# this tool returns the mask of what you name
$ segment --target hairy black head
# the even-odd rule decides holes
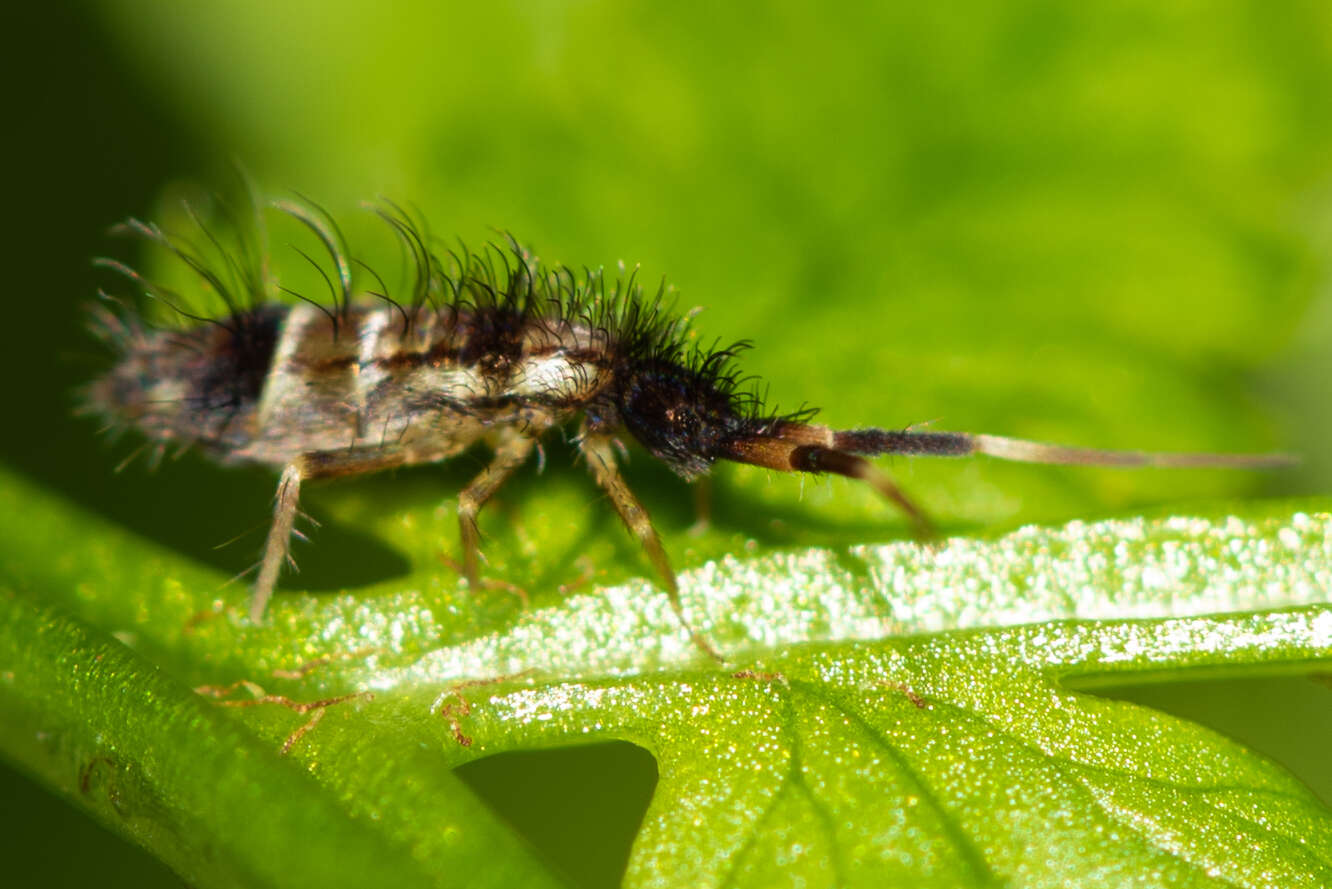
[[[703,474],[724,451],[724,445],[747,432],[754,423],[751,407],[752,398],[736,394],[734,376],[717,371],[728,354],[716,361],[680,362],[661,358],[636,361],[617,375],[619,382],[615,394],[616,408],[626,429],[657,458],[663,460],[678,474],[687,479]]]

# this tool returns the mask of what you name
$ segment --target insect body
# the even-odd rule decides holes
[[[322,212],[298,205],[280,205],[314,232],[331,259],[331,305],[274,303],[261,261],[245,246],[228,251],[201,226],[216,255],[209,258],[153,226],[131,220],[125,228],[174,252],[227,305],[227,312],[213,319],[184,314],[188,323],[172,329],[150,329],[134,314],[99,310],[95,327],[119,352],[118,364],[88,388],[87,407],[115,424],[135,427],[153,443],[198,447],[225,464],[259,463],[280,471],[275,510],[252,595],[250,617],[261,620],[290,546],[303,481],[445,460],[483,441],[493,448],[492,462],[460,493],[458,506],[465,576],[473,587],[478,582],[478,511],[552,429],[578,423],[577,447],[627,527],[641,541],[680,616],[676,577],[647,513],[624,481],[616,460],[616,435],[628,434],[687,480],[703,475],[720,459],[783,471],[838,474],[867,482],[896,504],[923,530],[924,514],[866,457],[883,454],[950,456],[981,454],[1028,462],[1124,465],[1263,467],[1287,462],[1274,456],[1145,453],[1071,448],[987,435],[870,428],[838,431],[811,423],[812,410],[781,414],[766,410],[753,390],[742,387],[732,359],[746,344],[711,350],[690,345],[683,322],[628,282],[608,288],[600,274],[544,267],[518,247],[438,257],[419,228],[399,211],[381,213],[414,257],[415,279],[411,301],[392,301],[383,285],[356,298],[348,254],[336,227]],[[175,306],[180,297],[117,262],[103,261],[155,298]]]

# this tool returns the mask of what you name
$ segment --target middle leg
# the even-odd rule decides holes
[[[463,559],[463,572],[470,589],[479,590],[479,561],[480,539],[476,518],[481,508],[511,474],[529,458],[537,443],[537,438],[515,432],[502,439],[497,446],[492,461],[459,495],[458,511]]]

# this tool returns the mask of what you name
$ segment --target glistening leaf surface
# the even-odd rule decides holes
[[[1023,530],[991,540],[958,539],[933,548],[909,543],[724,559],[684,574],[686,611],[735,661],[721,669],[690,648],[659,593],[640,581],[578,593],[486,626],[484,596],[458,599],[427,560],[407,579],[370,592],[278,597],[269,627],[245,626],[242,590],[224,593],[225,611],[198,615],[216,593],[216,579],[11,480],[4,488],[5,573],[12,585],[81,620],[107,629],[172,675],[180,716],[165,718],[167,737],[141,733],[144,743],[113,739],[112,775],[152,776],[169,736],[171,750],[226,747],[247,751],[229,764],[276,819],[314,810],[368,849],[382,843],[401,851],[404,884],[443,883],[460,869],[494,877],[497,859],[519,868],[525,860],[445,767],[493,752],[616,738],[640,744],[657,756],[661,780],[630,860],[628,886],[765,885],[803,875],[808,885],[1053,885],[1318,886],[1332,879],[1332,815],[1286,772],[1200,726],[1076,691],[1078,683],[1180,671],[1304,670],[1332,660],[1332,610],[1320,603],[1332,586],[1332,522],[1325,503],[1271,505],[1232,516],[1116,520]],[[82,722],[25,676],[60,683],[61,669],[41,670],[42,643],[25,659],[20,641],[70,622],[18,596],[7,599],[5,749],[69,788],[107,742],[105,727]],[[138,839],[174,862],[171,831],[217,836],[217,861],[193,874],[202,885],[228,885],[246,858],[248,825],[225,806],[196,812],[184,828],[167,807],[135,812]],[[222,711],[183,689],[243,678],[303,701],[364,690],[375,697],[338,705],[282,759],[276,749],[306,718],[274,705]],[[411,511],[383,519],[414,556],[434,552],[450,517]],[[162,675],[125,669],[103,684],[161,719]],[[18,557],[70,526],[88,530],[86,544],[43,563]],[[45,708],[66,714],[54,729],[57,766],[44,765],[30,743]],[[271,677],[328,655],[346,655],[294,679]],[[232,740],[223,712],[239,717],[259,739]],[[1089,620],[1129,612],[1136,620]]]
[[[1242,450],[1286,446],[1320,463],[1290,490],[1327,491],[1327,329],[1305,331],[1305,356],[1259,393],[1252,385],[1284,347],[1318,290],[1331,89],[1326,3],[1289,4],[1278,17],[1247,1],[1196,5],[1089,3],[863,4],[835,17],[811,3],[763,3],[761,9],[680,4],[416,4],[382,16],[350,2],[157,5],[120,0],[102,4],[154,106],[165,93],[218,156],[239,156],[269,188],[302,190],[337,212],[355,244],[374,243],[346,207],[381,192],[423,208],[442,237],[490,238],[490,225],[511,229],[551,260],[610,265],[619,257],[681,287],[683,308],[703,304],[702,335],[756,340],[746,362],[785,407],[809,400],[835,425],[920,423],[1090,445]],[[69,384],[38,381],[60,336],[27,336],[65,319],[72,337],[80,305],[105,281],[51,286],[93,250],[136,259],[101,241],[73,251],[61,233],[98,229],[148,196],[117,194],[112,206],[78,199],[58,204],[59,226],[32,224],[15,252],[35,274],[9,309],[27,322],[4,350],[15,368],[10,410],[36,433],[5,438],[32,473],[164,546],[155,548],[21,491],[6,503],[4,562],[28,597],[49,599],[103,636],[114,631],[184,687],[245,677],[305,699],[356,688],[386,671],[378,698],[336,709],[295,749],[345,801],[371,800],[432,840],[441,836],[439,811],[404,790],[429,786],[441,748],[453,759],[508,745],[486,699],[507,687],[471,689],[473,751],[458,749],[444,720],[421,715],[440,690],[434,678],[546,665],[523,683],[636,681],[656,665],[723,684],[726,675],[698,668],[655,592],[616,585],[642,570],[638,555],[577,473],[518,478],[483,520],[492,572],[532,592],[532,613],[499,591],[466,598],[437,557],[456,533],[444,507],[480,465],[468,462],[352,488],[335,510],[313,489],[307,507],[325,526],[299,557],[314,598],[286,593],[267,633],[246,632],[226,618],[191,622],[216,597],[239,603],[240,589],[218,590],[251,557],[253,537],[219,556],[209,548],[260,522],[273,480],[179,464],[153,476],[109,471],[128,449],[108,455],[83,427],[62,428]],[[761,473],[724,472],[714,534],[685,539],[686,502],[638,459],[630,471],[690,583],[690,609],[727,646],[800,678],[781,643],[811,639],[859,652],[847,640],[989,625],[1035,618],[1169,615],[1183,592],[1188,614],[1326,599],[1307,572],[1319,549],[1272,550],[1263,568],[1229,569],[1220,530],[1209,562],[1175,573],[1165,540],[1131,602],[1093,561],[1088,585],[1056,569],[1057,597],[1042,599],[1042,572],[1087,557],[1133,572],[1103,547],[1042,562],[1038,531],[1028,560],[977,541],[973,554],[994,571],[959,570],[921,574],[934,600],[907,594],[921,559],[875,575],[845,547],[892,536],[881,503],[848,487],[768,482]],[[1241,474],[1121,474],[899,461],[891,471],[949,527],[996,528],[1254,493],[1260,480]],[[171,156],[212,187],[219,183],[153,127],[107,134],[94,128],[73,145],[121,144],[146,157]],[[268,681],[272,670],[372,641],[385,649],[290,682]],[[588,703],[571,689],[571,716],[554,710],[543,743],[598,736]],[[1306,669],[1280,639],[1262,634],[1273,654],[1248,649],[1234,669]],[[248,709],[270,752],[303,717],[275,709]],[[633,868],[694,861],[684,833],[670,856],[658,850],[650,820]],[[571,556],[588,555],[602,592],[564,598]],[[696,855],[709,862],[752,823],[718,818]],[[658,742],[663,795],[693,788],[689,771]],[[789,818],[802,866],[833,845]],[[823,551],[735,562],[709,575],[708,558],[815,546]],[[1154,621],[1163,638],[1144,644],[1188,654],[1202,639]],[[803,804],[798,791],[761,817],[772,834]],[[754,719],[739,713],[725,743],[752,752]],[[974,681],[1001,683],[1021,664],[997,654]],[[676,749],[711,751],[691,733],[694,706],[714,706],[696,691]],[[1265,577],[1237,598],[1227,582],[1212,599],[1198,588],[1234,577]],[[478,838],[486,863],[509,861],[512,844]],[[1245,839],[1216,828],[1215,847],[1246,855]],[[400,742],[424,758],[390,772]],[[271,806],[306,808],[306,795],[280,792]],[[732,586],[718,601],[698,591],[712,578]],[[393,259],[367,256],[395,287]],[[1119,665],[1113,676],[1142,676],[1146,663]],[[303,264],[276,239],[276,261]],[[249,768],[257,786],[288,788]],[[1282,505],[1278,517],[1325,506]]]

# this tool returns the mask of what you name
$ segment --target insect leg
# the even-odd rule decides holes
[[[678,583],[665,550],[647,512],[627,485],[618,469],[612,437],[604,434],[585,431],[580,439],[580,448],[597,483],[608,494],[613,505],[630,532],[639,540],[662,580],[672,609],[680,623],[689,633],[694,644],[707,655],[721,663],[725,660],[706,640],[691,628],[684,615],[680,601]]]
[[[529,458],[537,442],[535,438],[528,435],[514,434],[503,439],[497,447],[491,463],[460,493],[458,509],[463,556],[464,574],[472,590],[479,589],[479,570],[478,561],[480,540],[476,517],[481,508],[511,474]]]
[[[706,532],[711,526],[712,514],[712,477],[704,475],[691,482],[695,519],[687,532],[690,536],[699,536]]]
[[[252,590],[249,614],[251,621],[258,623],[262,620],[282,565],[289,558],[289,544],[298,510],[300,484],[302,479],[302,469],[300,463],[294,461],[285,468],[279,481],[275,499],[274,517],[267,539],[258,577]]]
[[[302,536],[294,527],[299,511],[299,492],[303,480],[342,477],[379,471],[401,465],[403,461],[401,454],[363,453],[339,449],[332,451],[315,451],[304,454],[287,465],[280,478],[275,499],[274,518],[267,538],[258,576],[252,591],[250,617],[253,622],[261,621],[284,562],[296,566],[289,553],[291,535]]]

